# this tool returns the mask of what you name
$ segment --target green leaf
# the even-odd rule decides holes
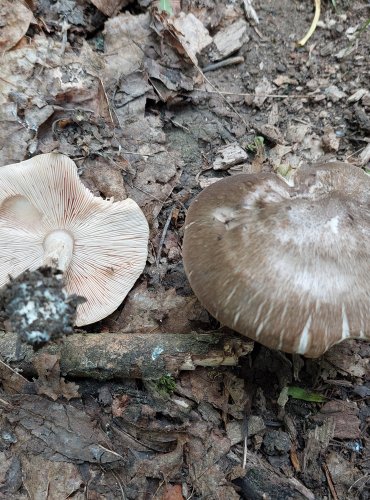
[[[171,0],[160,0],[159,5],[160,10],[163,11],[167,12],[170,15],[172,15],[173,11],[172,12]]]
[[[288,388],[288,395],[295,399],[302,400],[309,402],[322,403],[326,401],[327,399],[326,397],[318,393],[313,392],[299,387],[293,386],[292,386]]]

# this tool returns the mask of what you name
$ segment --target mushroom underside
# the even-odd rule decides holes
[[[76,321],[77,326],[93,323],[107,316],[119,306],[143,270],[147,257],[148,225],[144,215],[136,203],[130,199],[115,203],[94,196],[80,181],[75,164],[67,157],[57,154],[44,154],[17,164],[5,166],[0,169],[0,287],[9,282],[9,276],[16,277],[27,269],[34,270],[46,264],[64,271],[67,293],[85,297],[87,302],[79,306]]]

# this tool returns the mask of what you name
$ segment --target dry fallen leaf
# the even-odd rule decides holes
[[[182,489],[181,484],[168,484],[166,485],[165,485],[164,489],[161,493],[161,495],[160,500],[183,500]]]
[[[358,415],[359,411],[356,403],[347,401],[329,401],[323,405],[320,412],[312,419],[318,422],[322,422],[328,419],[332,419],[335,424],[334,437],[340,439],[351,439],[355,440],[360,438],[360,421]]]
[[[195,66],[198,66],[197,54],[211,43],[212,39],[209,35],[208,31],[204,26],[202,22],[191,13],[186,14],[182,13],[177,17],[169,17],[166,13],[155,10],[153,12],[154,23],[153,27],[157,33],[165,38],[168,44],[176,50],[181,55],[186,55]]]
[[[182,12],[178,16],[172,19],[168,19],[168,23],[173,25],[177,31],[178,35],[178,39],[188,56],[196,66],[198,63],[196,55],[200,53],[205,48],[212,43],[212,39],[210,36],[208,31],[199,19],[198,19],[191,13],[186,14]]]
[[[103,75],[103,80],[106,85],[109,82],[116,81],[118,76],[120,77],[128,75],[140,69],[144,58],[144,48],[150,32],[149,27],[150,18],[148,13],[137,15],[133,15],[127,12],[110,19],[105,24],[105,60],[106,66]]]
[[[45,353],[41,353],[33,359],[33,364],[39,376],[38,380],[35,383],[36,389],[38,394],[43,394],[54,400],[58,399],[59,397],[63,397],[68,400],[80,397],[78,390],[79,386],[72,382],[65,382],[64,378],[60,376],[60,356]]]
[[[127,299],[124,311],[116,321],[114,327],[121,332],[146,332],[151,333],[154,331],[185,333],[190,333],[193,329],[193,321],[202,321],[203,313],[203,309],[194,296],[186,297],[178,295],[173,287],[167,290],[161,289],[155,292],[148,290],[147,285],[143,283],[133,289]]]
[[[109,17],[111,17],[115,14],[121,9],[129,4],[131,2],[128,0],[90,0],[95,6],[96,7],[104,14]]]
[[[14,424],[14,431],[19,443],[23,444],[22,451],[39,455],[54,461],[69,461],[79,463],[86,462],[103,465],[108,464],[121,464],[122,456],[112,450],[112,444],[106,434],[97,426],[95,421],[83,411],[75,408],[68,403],[64,404],[52,402],[44,397],[33,395],[22,395],[9,398],[10,406],[6,408],[6,417],[9,423]]]
[[[2,0],[0,7],[0,52],[4,52],[9,50],[16,45],[19,41],[26,33],[31,22],[35,21],[32,12],[26,7],[22,1],[18,0]]]
[[[41,498],[52,500],[71,497],[78,498],[78,491],[84,482],[78,468],[75,464],[66,462],[55,462],[45,459],[41,456],[37,455],[22,455],[22,463],[23,483],[30,497],[34,499]]]
[[[217,61],[226,58],[237,51],[248,41],[247,28],[247,22],[243,19],[238,19],[238,20],[217,32],[217,33],[214,37],[213,41],[215,49],[212,53],[212,60]]]

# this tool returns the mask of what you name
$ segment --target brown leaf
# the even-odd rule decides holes
[[[22,460],[23,484],[32,499],[43,498],[53,500],[72,497],[75,498],[75,495],[83,484],[83,480],[76,465],[68,462],[53,462],[38,455],[32,455],[23,454]]]
[[[81,179],[88,188],[96,196],[103,194],[105,198],[112,198],[116,201],[127,199],[127,194],[123,180],[123,175],[125,167],[127,167],[127,162],[119,158],[115,161],[111,162],[101,156],[93,159],[87,158],[83,164],[83,172],[81,176]]]
[[[211,43],[212,39],[209,35],[208,31],[204,26],[202,22],[191,13],[186,14],[182,13],[175,17],[169,17],[167,13],[153,9],[154,29],[166,39],[167,43],[177,51],[180,55],[186,55],[195,66],[199,64],[196,56],[200,51]]]
[[[183,500],[182,489],[181,485],[179,484],[171,485],[173,484],[167,484],[162,492],[162,494],[160,498],[162,500]]]
[[[112,405],[112,415],[115,417],[122,417],[123,414],[130,400],[129,396],[125,395],[120,395],[122,396],[115,396]]]
[[[141,66],[144,59],[144,53],[143,48],[150,33],[149,26],[150,19],[148,14],[132,15],[128,11],[108,20],[105,24],[105,59],[106,65],[103,75],[103,80],[106,85],[111,82],[116,82],[118,75],[123,76],[129,75],[135,71]]]
[[[336,368],[340,373],[352,375],[351,376],[360,378],[362,377],[369,378],[370,374],[370,370],[369,361],[365,350],[365,355],[362,355],[362,346],[367,344],[362,342],[352,339],[341,343],[335,346],[326,353],[324,359]]]
[[[199,367],[197,370],[190,372],[186,372],[181,375],[180,384],[181,384],[178,390],[183,395],[198,402],[203,401],[207,401],[217,408],[222,409],[226,408],[227,402],[227,396],[223,390],[223,381],[222,376],[215,377],[207,370]]]
[[[24,36],[28,29],[29,25],[34,19],[32,12],[26,7],[22,1],[18,0],[2,0],[0,8],[0,53],[9,50],[17,44],[20,39]]]
[[[183,456],[184,452],[183,449],[185,441],[183,437],[179,437],[176,449],[168,453],[158,454],[152,459],[144,459],[138,463],[137,474],[146,477],[168,478],[172,477],[179,473],[183,464]]]
[[[98,9],[104,14],[109,17],[111,17],[124,7],[126,6],[131,2],[128,0],[90,0],[95,6]]]
[[[165,290],[162,288],[155,292],[147,290],[147,285],[143,283],[132,290],[128,297],[124,308],[121,315],[112,327],[121,332],[146,332],[151,333],[157,331],[169,332],[174,331],[178,333],[190,333],[193,329],[192,323],[195,319],[199,321],[203,314],[203,309],[194,297],[185,297],[176,294],[176,290],[172,288]]]
[[[301,467],[299,459],[297,453],[296,445],[294,444],[292,444],[290,451],[290,458],[293,466],[296,472],[300,472],[301,471]]]
[[[359,425],[360,427],[360,421],[358,415],[359,412],[356,403],[348,401],[330,401],[323,405],[319,414],[314,417],[314,420],[319,421],[323,421],[329,418],[333,419],[335,424],[334,437],[341,439],[357,439],[361,436]]]
[[[54,461],[76,461],[77,463],[86,462],[101,464],[115,464],[120,463],[122,459],[121,455],[112,451],[112,444],[106,434],[96,426],[96,422],[84,412],[75,408],[69,404],[55,403],[50,401],[43,397],[34,395],[13,396],[9,400],[11,404],[6,413],[6,417],[9,422],[15,425],[15,433],[24,450],[32,454],[37,454]]]
[[[73,398],[77,398],[80,396],[78,390],[79,386],[72,382],[65,382],[64,378],[60,376],[60,356],[45,353],[41,353],[33,359],[33,364],[39,376],[38,380],[35,383],[37,393],[46,395],[54,400],[58,399],[59,397],[63,397],[69,400]]]

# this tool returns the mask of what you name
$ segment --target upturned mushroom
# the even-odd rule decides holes
[[[299,169],[292,187],[274,174],[236,175],[212,184],[199,194],[190,207],[186,218],[183,248],[184,265],[190,284],[201,303],[221,323],[271,348],[316,358],[335,344],[349,338],[370,339],[370,179],[362,170],[340,161]]]
[[[34,270],[42,266],[50,266],[63,271],[66,290],[68,294],[86,297],[86,302],[78,307],[76,325],[80,326],[98,321],[113,312],[121,303],[143,270],[147,258],[148,226],[145,216],[139,207],[132,199],[116,202],[96,197],[85,187],[79,179],[76,166],[72,160],[60,154],[51,153],[37,156],[25,161],[0,168],[0,288],[9,281],[9,276],[16,277],[27,269]]]

